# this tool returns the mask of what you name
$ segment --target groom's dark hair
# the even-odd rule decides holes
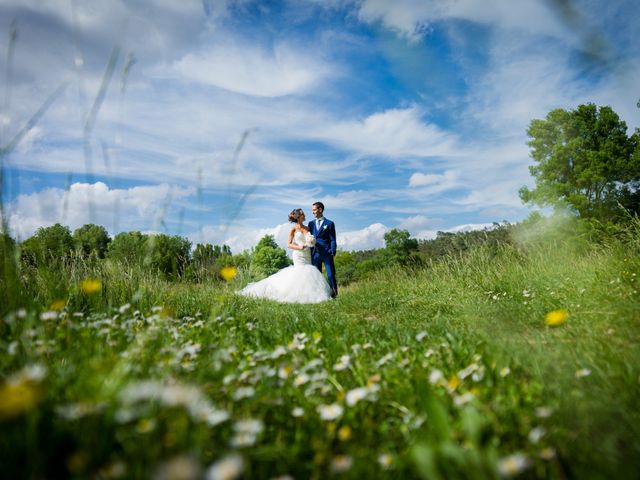
[[[325,208],[323,203],[319,201],[314,203],[313,202],[313,206],[315,206],[323,210],[323,212]]]

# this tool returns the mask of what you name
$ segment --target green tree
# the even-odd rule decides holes
[[[149,235],[146,242],[147,252],[144,263],[161,272],[168,278],[176,278],[182,276],[185,268],[190,258],[190,253],[191,245],[190,241],[183,237],[163,234]]]
[[[74,230],[73,238],[76,249],[81,252],[84,256],[89,256],[94,255],[98,258],[104,258],[107,251],[108,245],[111,240],[106,230],[103,226],[92,224],[87,224]]]
[[[130,265],[142,265],[146,254],[146,242],[147,236],[136,230],[131,232],[122,232],[117,234],[109,244],[106,255],[108,259]]]
[[[417,258],[416,254],[418,249],[418,240],[410,238],[410,234],[408,230],[393,229],[384,234],[385,247],[392,261],[394,261],[402,264],[413,263]]]
[[[183,275],[185,267],[190,259],[191,242],[181,236],[172,236],[164,234],[146,235],[136,231],[131,232],[124,232],[117,234],[109,245],[106,258],[129,265],[143,266],[163,274],[168,278],[176,278]]]
[[[224,254],[231,255],[231,250],[227,245],[219,246],[220,245],[202,244],[197,244],[192,254],[192,262],[198,266],[206,267],[215,265],[217,259]]]
[[[68,227],[60,224],[56,224],[49,227],[40,227],[33,236],[26,240],[22,244],[22,249],[23,261],[34,266],[43,266],[52,267],[59,264],[69,257],[74,248],[73,238]]]
[[[19,250],[14,239],[4,232],[0,232],[0,315],[3,316],[10,311],[21,305],[23,293],[21,285],[18,258]]]
[[[624,214],[619,205],[629,205],[637,213],[637,199],[640,176],[640,159],[637,153],[637,133],[629,139],[627,135],[627,126],[609,106],[597,107],[593,104],[587,104],[570,111],[559,109],[551,111],[544,120],[537,119],[532,121],[527,132],[530,139],[531,155],[536,164],[530,167],[531,174],[535,179],[536,184],[533,190],[524,187],[520,189],[520,196],[525,203],[532,203],[542,206],[567,206],[581,217],[606,221]]]
[[[191,255],[191,261],[187,267],[185,275],[191,280],[198,282],[207,281],[216,278],[221,267],[234,265],[230,248],[226,245],[197,244]]]
[[[337,281],[339,285],[346,285],[353,281],[355,277],[355,273],[358,262],[355,255],[351,252],[343,251],[339,250],[334,257],[334,262],[336,270]]]
[[[252,254],[252,265],[255,271],[261,276],[268,276],[287,266],[291,263],[284,249],[280,248],[272,235],[266,235],[257,244]]]

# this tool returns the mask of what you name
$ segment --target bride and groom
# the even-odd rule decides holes
[[[250,284],[238,292],[242,295],[259,298],[266,298],[286,303],[319,303],[334,298],[337,294],[337,285],[335,275],[334,257],[336,253],[336,241],[335,224],[323,216],[324,206],[321,202],[315,202],[312,206],[312,212],[315,218],[305,225],[306,218],[303,209],[294,209],[289,215],[288,219],[293,225],[288,238],[288,248],[292,250],[293,266],[287,267],[258,282]],[[327,274],[327,281],[322,273],[323,264]]]

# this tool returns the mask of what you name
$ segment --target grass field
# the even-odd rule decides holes
[[[592,243],[554,228],[518,237],[516,243],[496,248],[481,247],[416,269],[388,268],[363,281],[342,288],[338,300],[318,305],[284,305],[238,297],[232,293],[243,285],[241,275],[224,286],[178,284],[160,281],[139,272],[78,270],[67,276],[67,289],[55,290],[62,278],[43,279],[27,308],[13,311],[0,322],[0,470],[12,478],[373,478],[637,478],[640,467],[640,297],[637,276],[640,271],[640,230],[636,223],[617,236]],[[93,289],[80,282],[89,276],[101,279]]]

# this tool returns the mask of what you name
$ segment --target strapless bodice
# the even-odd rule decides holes
[[[301,265],[311,265],[311,256],[309,247],[302,250],[293,250],[292,255],[293,262],[294,266]],[[293,243],[300,246],[305,246],[305,237],[304,232],[298,231],[294,233]]]

